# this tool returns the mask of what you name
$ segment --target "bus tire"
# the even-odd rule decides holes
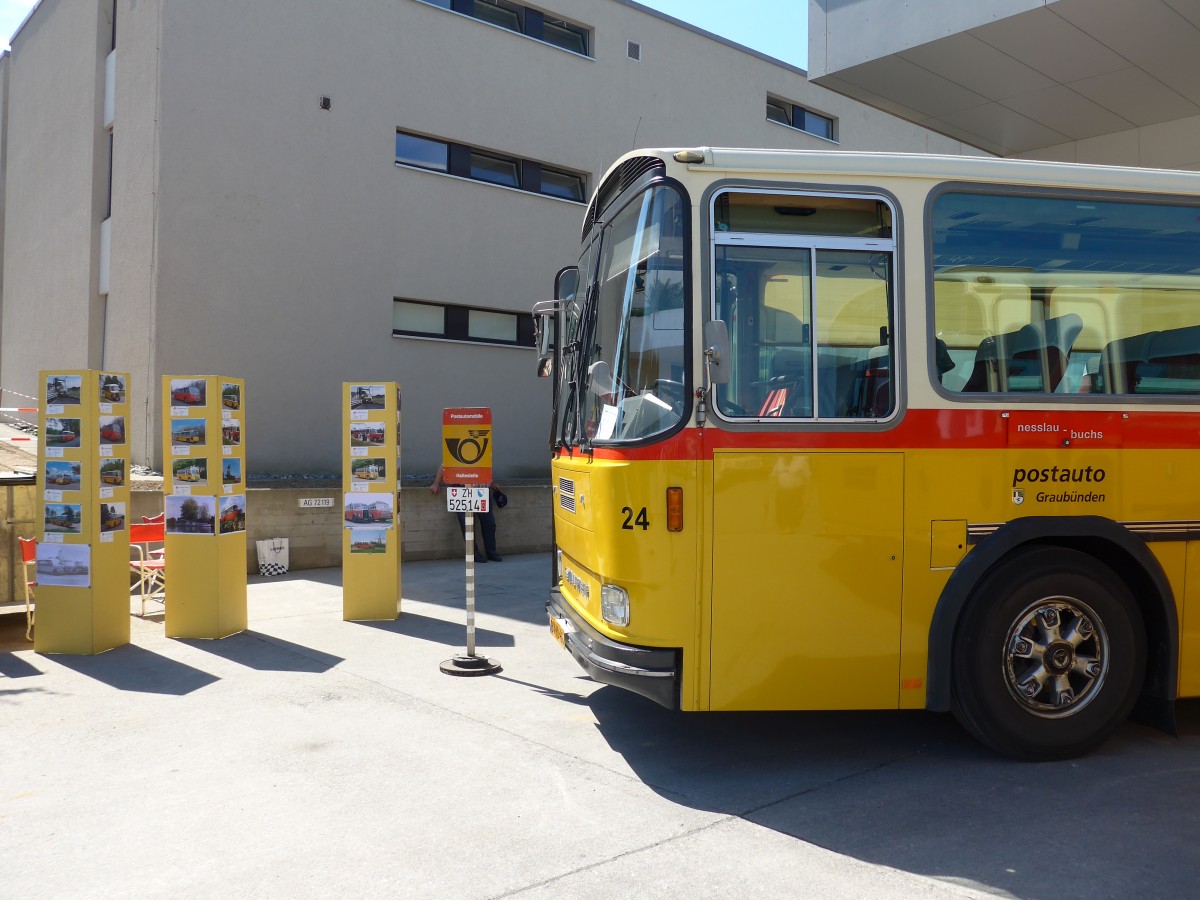
[[[1097,747],[1125,721],[1138,697],[1145,671],[1146,643],[1144,625],[1129,588],[1112,569],[1081,551],[1045,546],[1017,552],[990,570],[972,592],[956,628],[952,656],[952,710],[962,725],[983,743],[1012,758],[1034,761],[1065,759],[1081,755]]]

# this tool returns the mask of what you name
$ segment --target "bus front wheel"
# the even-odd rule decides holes
[[[972,593],[956,629],[953,650],[952,710],[964,727],[984,743],[1010,757],[1027,760],[1054,760],[1078,756],[1098,746],[1125,721],[1137,698],[1145,670],[1145,629],[1129,589],[1113,570],[1087,554],[1064,548],[1041,547],[1017,553],[990,570]]]

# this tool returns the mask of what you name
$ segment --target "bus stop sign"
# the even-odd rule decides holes
[[[442,435],[442,449],[443,481],[448,484],[458,484],[468,486],[489,486],[492,480],[492,420],[490,408],[447,408],[443,410]]]

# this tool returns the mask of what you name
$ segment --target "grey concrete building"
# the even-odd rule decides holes
[[[717,145],[977,153],[967,143],[809,83],[806,73],[623,0],[541,0],[537,6],[501,0],[41,0],[0,62],[0,197],[3,201],[0,387],[34,396],[40,368],[99,368],[132,372],[132,460],[161,465],[159,395],[162,375],[220,374],[246,378],[248,468],[252,473],[335,471],[341,459],[341,386],[344,381],[397,380],[404,386],[403,467],[406,473],[432,472],[439,458],[440,411],[444,406],[492,406],[499,477],[538,475],[547,471],[548,384],[535,378],[528,309],[550,293],[554,272],[575,259],[585,199],[610,161],[635,146]]]
[[[814,82],[998,155],[1083,163],[1200,169],[1200,3],[1191,0],[907,0],[902,17],[891,0],[810,0],[810,75]]]

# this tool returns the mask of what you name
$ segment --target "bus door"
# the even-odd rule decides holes
[[[871,437],[896,410],[891,253],[859,248],[846,239],[830,247],[815,239],[775,238],[756,246],[715,236],[714,316],[725,320],[730,339],[731,378],[716,388],[713,425],[703,432],[712,454],[712,571],[709,708],[748,710],[889,708],[897,706],[902,586],[904,456],[897,450],[873,450]]]

